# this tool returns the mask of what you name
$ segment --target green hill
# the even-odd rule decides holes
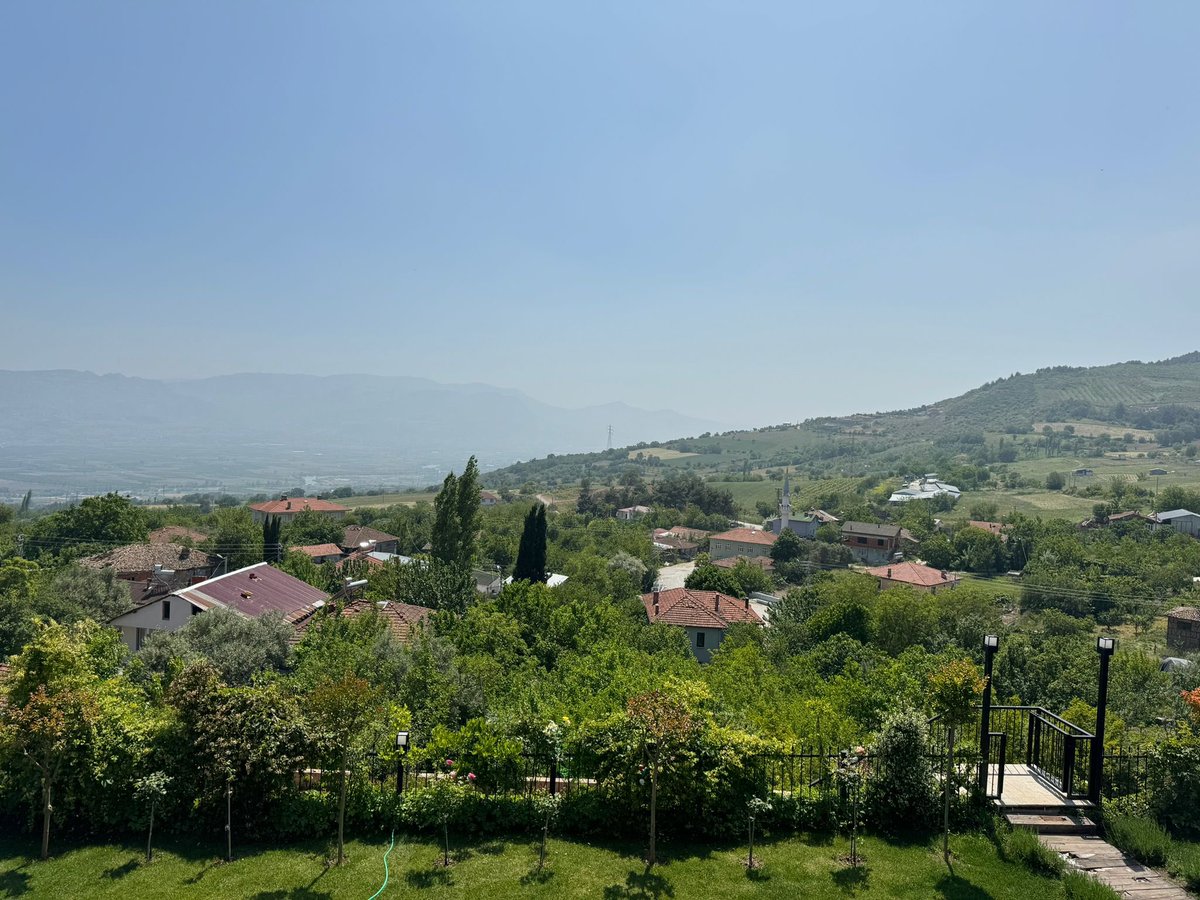
[[[584,475],[600,480],[636,466],[646,478],[673,469],[692,470],[726,482],[746,484],[761,480],[763,471],[787,466],[811,482],[910,473],[967,461],[978,463],[1007,462],[1047,455],[1097,455],[1121,449],[1122,440],[1139,441],[1142,451],[1183,444],[1200,438],[1200,351],[1150,364],[1135,361],[1097,367],[1050,367],[993,381],[953,398],[909,410],[814,419],[801,423],[697,436],[588,454],[549,457],[513,465],[490,474],[486,481],[495,486],[517,486],[528,481],[551,486],[572,482]],[[1045,422],[1069,424],[1068,435],[1042,436]],[[773,492],[746,487],[746,499]]]

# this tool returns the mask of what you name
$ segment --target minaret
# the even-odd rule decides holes
[[[780,534],[789,529],[789,524],[791,512],[789,474],[785,470],[785,476],[783,489],[780,502]]]

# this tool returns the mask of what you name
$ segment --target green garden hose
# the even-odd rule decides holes
[[[370,897],[369,900],[376,900],[383,892],[387,887],[389,876],[388,855],[391,853],[394,846],[394,828],[392,831],[390,844],[384,855],[384,861],[385,875],[383,883],[377,892]]]

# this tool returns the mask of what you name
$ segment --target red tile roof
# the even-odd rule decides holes
[[[921,587],[930,587],[958,583],[959,577],[935,568],[912,562],[902,562],[867,569],[867,574],[878,578]]]
[[[710,541],[722,540],[733,542],[772,546],[778,537],[772,532],[746,528],[738,528],[710,536]]]
[[[703,591],[684,588],[642,594],[642,600],[650,622],[693,627],[723,629],[736,622],[746,622],[762,625],[762,620],[748,602],[714,591]]]
[[[1001,523],[992,522],[988,521],[970,520],[967,526],[990,532],[997,536],[1002,536],[1003,526]]]
[[[294,546],[289,547],[289,551],[294,551],[302,553],[310,557],[341,556],[342,550],[338,545],[330,543],[324,543],[326,544]]]
[[[177,596],[203,609],[225,606],[253,619],[270,612],[280,612],[289,621],[327,602],[330,595],[266,563],[261,562],[174,592],[171,596]]]
[[[335,606],[327,607],[327,613],[331,615],[342,615],[348,618],[370,613],[373,609],[382,617],[393,637],[402,644],[406,644],[410,641],[413,631],[428,620],[435,610],[428,608],[396,601],[373,601],[358,599],[346,603],[340,610]],[[294,621],[297,642],[316,619],[316,610]]]
[[[272,515],[286,512],[295,513],[308,509],[318,512],[348,512],[348,508],[322,499],[302,497],[275,500],[252,504],[250,508],[265,514]]]
[[[344,550],[359,550],[362,542],[376,541],[376,543],[399,542],[399,538],[371,527],[363,525],[350,525],[345,528],[341,545]]]
[[[165,569],[177,571],[190,570],[212,570],[221,559],[198,550],[171,543],[141,543],[116,547],[97,555],[81,558],[78,564],[89,569],[114,569],[118,572],[149,572],[154,570],[155,565],[160,565]]]

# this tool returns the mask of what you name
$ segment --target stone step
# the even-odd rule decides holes
[[[1011,826],[1030,829],[1040,834],[1055,835],[1091,835],[1097,833],[1097,826],[1092,820],[1080,814],[1010,812],[1004,816]]]

